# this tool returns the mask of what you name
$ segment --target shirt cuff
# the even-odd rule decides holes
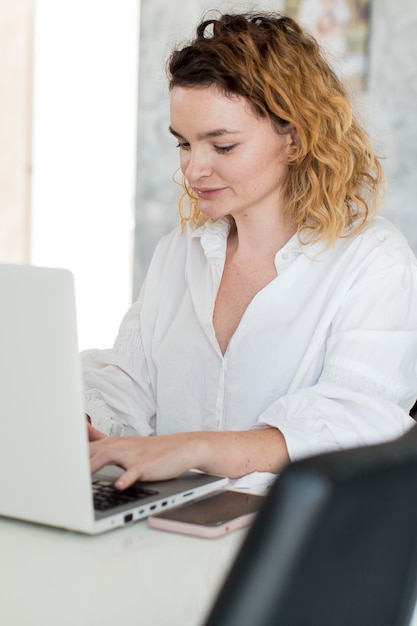
[[[289,420],[283,416],[275,415],[269,419],[265,414],[252,428],[277,428],[282,434],[284,438],[290,460],[294,461],[322,453],[341,449],[341,446],[334,436],[332,432],[326,424],[325,420],[315,417],[311,419],[307,418],[301,418]]]

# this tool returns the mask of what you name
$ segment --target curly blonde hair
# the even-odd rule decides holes
[[[231,15],[226,14],[202,21],[197,28],[196,38],[184,47],[173,52],[168,60],[167,69],[170,91],[176,86],[190,88],[216,86],[226,95],[236,94],[248,99],[257,115],[271,120],[274,130],[281,134],[296,130],[297,142],[288,159],[289,173],[285,184],[286,218],[296,226],[300,240],[325,240],[330,244],[347,232],[351,235],[361,229],[376,209],[381,198],[385,180],[382,168],[365,131],[354,118],[346,88],[325,59],[316,40],[287,15],[246,13]],[[199,211],[197,198],[187,186],[187,181],[183,179],[183,192],[179,205],[181,223],[191,220],[200,225],[206,219]]]

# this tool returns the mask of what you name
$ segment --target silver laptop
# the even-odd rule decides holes
[[[0,265],[0,515],[91,534],[95,534],[142,519],[152,513],[166,509],[226,486],[227,479],[191,471],[176,479],[160,482],[137,483],[118,500],[112,481],[122,471],[115,467],[107,467],[92,477],[90,473],[86,421],[83,405],[81,369],[77,341],[73,278],[68,270],[39,268],[20,265]]]

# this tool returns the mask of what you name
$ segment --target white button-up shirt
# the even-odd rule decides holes
[[[84,352],[86,409],[94,425],[106,433],[147,435],[206,430],[241,430],[270,426],[279,428],[284,435],[291,460],[328,450],[379,442],[400,435],[414,423],[407,414],[417,395],[417,263],[403,236],[385,219],[377,216],[360,234],[340,239],[327,250],[323,244],[301,245],[295,235],[275,256],[277,277],[256,295],[245,312],[223,356],[220,351],[212,323],[214,305],[224,265],[229,225],[227,218],[195,228],[188,224],[182,234],[178,229],[159,242],[139,298],[125,316],[113,349]]]

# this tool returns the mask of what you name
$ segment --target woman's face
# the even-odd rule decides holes
[[[245,98],[235,95],[227,97],[214,86],[205,88],[190,88],[174,87],[171,93],[171,132],[177,139],[180,152],[180,165],[183,174],[199,199],[199,209],[205,216],[215,219],[228,215],[237,219],[254,214],[259,219],[261,213],[282,214],[281,193],[288,170],[286,159],[292,140],[291,133],[280,135],[274,131],[270,122],[256,115]]]

